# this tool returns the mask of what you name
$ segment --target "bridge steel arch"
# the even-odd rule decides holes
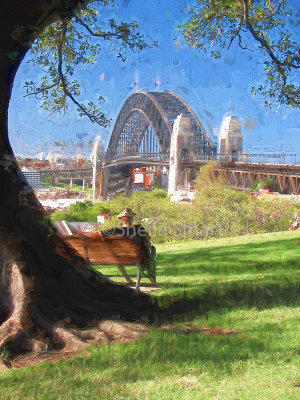
[[[180,114],[182,114],[190,119],[192,128],[195,152],[198,156],[216,154],[216,146],[212,141],[200,122],[196,115],[185,101],[178,95],[172,92],[150,92],[138,91],[128,97],[122,107],[115,122],[106,154],[106,162],[129,155],[137,155],[139,146],[150,122],[154,131],[159,148],[159,152],[163,155],[169,153],[171,136],[175,119]]]

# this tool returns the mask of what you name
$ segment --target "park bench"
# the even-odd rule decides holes
[[[87,265],[113,265],[117,266],[129,285],[133,283],[126,271],[125,266],[137,265],[137,273],[135,290],[139,291],[140,281],[143,276],[147,277],[152,283],[156,283],[155,268],[156,270],[155,255],[155,247],[151,245],[149,237],[145,229],[139,225],[117,228],[108,231],[82,232],[76,234],[60,235],[64,243],[83,259]]]

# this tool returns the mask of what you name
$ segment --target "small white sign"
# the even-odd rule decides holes
[[[144,179],[143,178],[143,173],[135,173],[134,178],[134,183],[143,183]]]

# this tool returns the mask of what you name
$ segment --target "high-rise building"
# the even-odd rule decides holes
[[[22,169],[22,172],[30,186],[34,189],[39,187],[41,186],[40,177],[40,171],[28,169],[24,167]]]

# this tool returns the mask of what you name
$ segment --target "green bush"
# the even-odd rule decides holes
[[[95,222],[99,213],[109,211],[112,217],[101,226],[101,230],[109,229],[120,225],[117,215],[126,207],[132,208],[135,213],[134,224],[144,226],[148,231],[154,243],[159,243],[197,239],[207,239],[211,237],[226,237],[287,230],[292,216],[295,211],[300,211],[300,205],[290,200],[257,200],[250,197],[245,193],[211,181],[204,185],[200,177],[197,184],[198,190],[192,204],[174,203],[168,198],[167,192],[161,189],[155,189],[150,192],[135,192],[129,197],[119,196],[112,200],[94,204],[90,201],[80,202],[70,206],[68,211],[57,211],[52,214],[52,220],[81,221]]]
[[[42,181],[42,185],[46,186],[50,186],[54,184],[54,179],[50,176],[45,176],[43,180]]]
[[[250,189],[253,191],[259,191],[261,188],[270,187],[274,190],[275,188],[275,182],[274,184],[273,180],[269,179],[266,178],[266,179],[260,181],[256,181],[251,187]]]

